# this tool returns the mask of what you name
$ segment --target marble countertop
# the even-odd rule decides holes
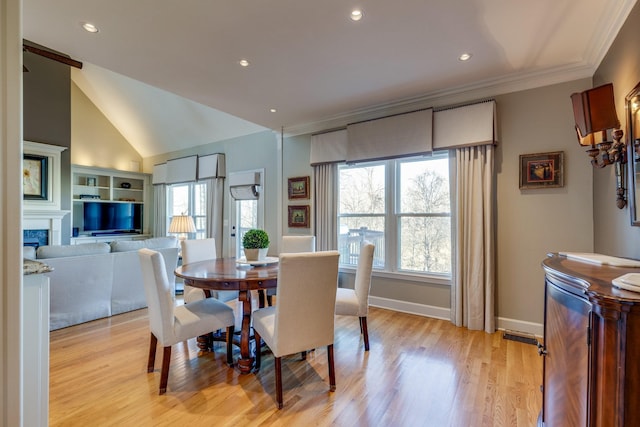
[[[53,268],[46,264],[42,262],[34,260],[28,259],[23,259],[23,275],[38,274],[47,273],[53,271]]]

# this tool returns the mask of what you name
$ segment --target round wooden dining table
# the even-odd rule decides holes
[[[237,362],[237,367],[241,373],[250,373],[253,367],[254,359],[250,346],[251,332],[251,320],[252,306],[251,291],[260,291],[271,288],[276,288],[277,284],[278,268],[277,258],[272,262],[261,265],[251,265],[237,262],[235,258],[221,258],[191,263],[177,267],[174,272],[176,276],[184,280],[185,285],[203,289],[207,297],[211,296],[210,290],[224,290],[239,291],[239,299],[242,304],[242,321],[240,335],[240,357]],[[262,297],[259,305],[264,306]]]

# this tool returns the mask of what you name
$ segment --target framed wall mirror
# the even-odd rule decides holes
[[[640,82],[627,96],[626,99],[628,144],[627,150],[628,174],[628,194],[631,222],[631,226],[640,226]]]

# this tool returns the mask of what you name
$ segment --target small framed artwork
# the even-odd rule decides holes
[[[309,175],[305,177],[297,177],[288,179],[288,197],[290,200],[295,199],[309,199],[309,184],[310,180]]]
[[[309,228],[309,205],[304,205],[300,206],[288,206],[288,227],[296,227]]]
[[[563,152],[551,152],[547,153],[541,153],[520,155],[520,163],[519,168],[520,172],[519,189],[525,189],[546,188],[563,187],[563,166]]]
[[[48,157],[28,154],[23,154],[23,199],[28,200],[48,200],[48,196],[47,192],[48,188]]]
[[[86,185],[89,186],[96,186],[96,178],[94,177],[87,177],[86,180]]]

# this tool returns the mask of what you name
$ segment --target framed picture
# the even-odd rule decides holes
[[[96,186],[96,178],[94,177],[87,177],[86,180],[86,185],[89,186]]]
[[[297,177],[288,179],[288,197],[290,200],[295,199],[309,199],[309,184],[310,180],[309,175],[305,177]]]
[[[48,158],[49,157],[29,154],[23,154],[23,199],[28,200],[47,200],[48,196],[47,192],[48,188]]]
[[[550,152],[548,153],[541,153],[520,155],[520,174],[519,189],[525,189],[546,188],[563,187],[563,152]]]
[[[296,227],[309,228],[309,205],[304,205],[300,206],[288,206],[288,227]]]

